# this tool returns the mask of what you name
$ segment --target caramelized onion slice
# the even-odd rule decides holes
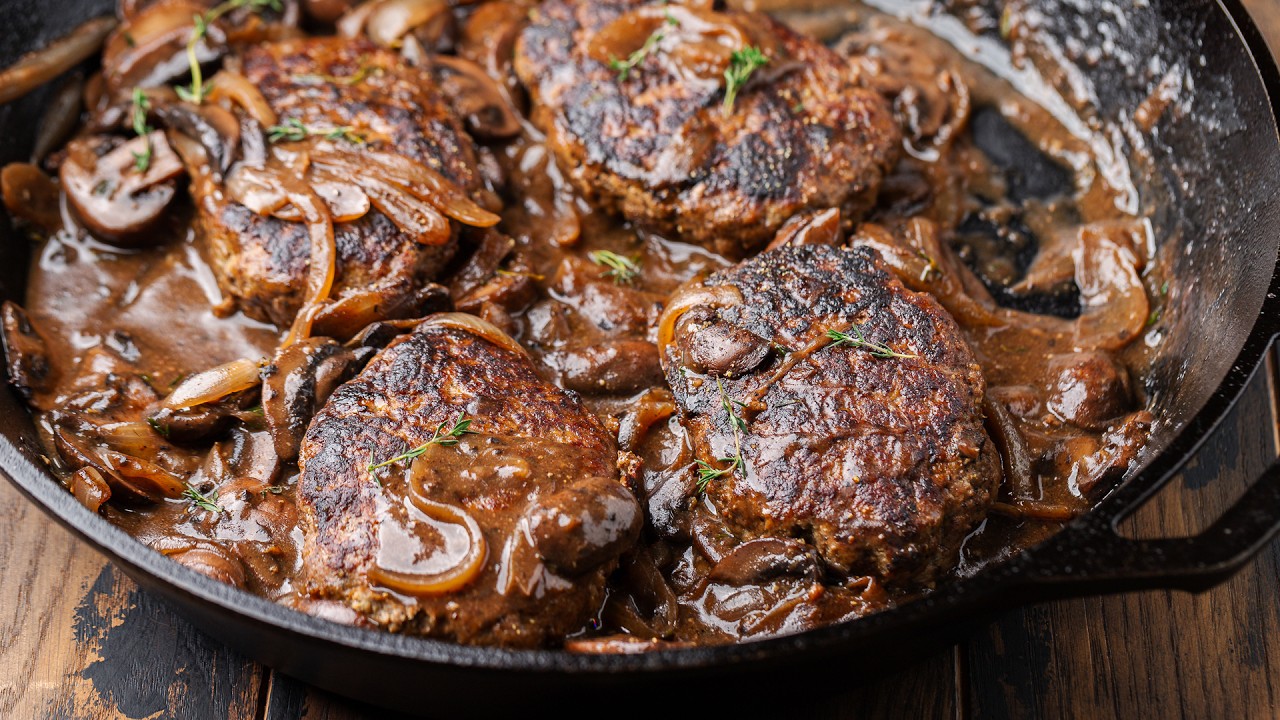
[[[517,342],[497,327],[486,321],[473,315],[457,312],[448,312],[433,315],[424,320],[418,327],[441,327],[465,331],[489,341],[498,346],[528,358],[528,352]]]
[[[438,55],[431,60],[441,91],[449,98],[456,113],[463,118],[471,134],[481,139],[497,140],[510,138],[520,134],[521,126],[515,112],[510,106],[505,95],[492,78],[477,64],[458,57]]]
[[[260,362],[246,359],[239,359],[187,377],[161,402],[162,406],[171,409],[184,409],[207,403],[214,402],[234,393],[249,389],[260,382]]]
[[[24,163],[10,163],[0,170],[0,189],[5,207],[13,216],[28,221],[48,232],[56,231],[62,224],[59,206],[60,194],[57,185],[37,166]]]
[[[367,573],[371,582],[395,591],[417,596],[430,596],[447,594],[461,589],[474,580],[482,571],[488,553],[487,544],[480,527],[471,515],[459,507],[424,498],[414,487],[409,496],[410,503],[428,517],[442,523],[461,526],[466,530],[469,542],[468,547],[462,558],[450,568],[439,573],[423,574],[387,569],[375,564]]]
[[[43,48],[25,55],[14,64],[0,72],[0,103],[6,103],[21,97],[58,76],[97,53],[107,35],[117,26],[115,18],[105,16],[92,19],[82,24],[65,37],[57,40]]]
[[[364,216],[370,210],[371,202],[366,192],[353,182],[319,170],[312,170],[310,180],[311,187],[324,201],[328,208],[334,222],[350,222]]]
[[[317,147],[311,156],[313,161],[344,177],[358,178],[372,174],[380,180],[404,189],[415,197],[431,204],[447,216],[465,224],[477,227],[491,227],[499,222],[500,217],[479,206],[457,185],[432,168],[407,157],[380,152],[350,153]]]
[[[228,69],[223,69],[213,76],[209,82],[212,88],[207,98],[215,102],[226,100],[240,107],[264,128],[269,128],[277,124],[278,116],[255,86],[239,73]]]
[[[449,9],[450,5],[447,0],[381,0],[369,13],[363,25],[366,34],[374,43],[384,47],[390,47],[411,30],[432,20]]]
[[[1087,227],[1081,231],[1081,241],[1073,254],[1076,282],[1081,291],[1082,314],[1075,322],[1075,343],[1079,348],[1116,350],[1125,346],[1141,333],[1147,322],[1150,310],[1149,301],[1136,266],[1136,259],[1131,251],[1116,244],[1105,232]]]
[[[422,245],[442,245],[448,242],[452,234],[448,221],[431,205],[409,194],[396,186],[373,177],[365,176],[356,179],[367,195],[368,199],[404,233]]]

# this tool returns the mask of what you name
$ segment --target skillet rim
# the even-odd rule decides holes
[[[802,655],[818,656],[849,648],[861,639],[953,613],[977,614],[977,602],[988,601],[987,610],[999,609],[1010,601],[997,599],[999,592],[1031,583],[1038,563],[1061,561],[1046,550],[1053,538],[1071,529],[1114,524],[1148,492],[1157,488],[1191,458],[1238,400],[1280,330],[1280,245],[1268,292],[1236,359],[1205,404],[1142,471],[1122,482],[1086,513],[1048,539],[970,577],[956,580],[920,599],[852,621],[793,634],[734,644],[668,649],[639,654],[582,654],[559,650],[524,650],[464,645],[349,626],[315,617],[212,579],[166,558],[83,506],[8,436],[0,437],[0,472],[41,510],[135,578],[145,576],[144,585],[165,585],[164,597],[234,615],[237,622],[268,626],[310,641],[398,660],[498,672],[613,675],[691,670],[725,671],[763,661],[774,662]],[[1280,68],[1256,25],[1239,0],[1214,0],[1242,42],[1268,97],[1274,131],[1280,123]]]

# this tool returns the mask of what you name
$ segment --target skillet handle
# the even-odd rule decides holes
[[[1053,537],[1045,556],[1052,558],[1071,558],[1060,563],[1034,567],[1028,580],[1049,597],[1057,597],[1148,589],[1179,589],[1197,592],[1206,590],[1224,581],[1240,569],[1280,531],[1280,463],[1280,458],[1272,463],[1244,494],[1207,529],[1193,537],[1136,540],[1123,537],[1116,533],[1113,520],[1073,526]]]

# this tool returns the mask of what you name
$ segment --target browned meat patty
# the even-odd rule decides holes
[[[354,152],[383,152],[410,158],[436,170],[465,191],[479,186],[473,146],[427,72],[409,66],[396,54],[360,40],[331,38],[295,40],[259,45],[246,50],[240,59],[243,75],[261,92],[283,126],[300,126],[317,133],[347,127],[364,142],[339,144]],[[257,214],[219,189],[197,199],[197,230],[222,289],[250,316],[285,326],[292,321],[304,300],[311,244],[305,224]],[[456,251],[453,237],[442,244],[425,244],[402,230],[375,206],[357,220],[334,223],[338,267],[331,297],[340,299],[355,292],[380,291],[403,298],[435,277]]]
[[[998,454],[983,427],[984,378],[955,321],[927,294],[911,292],[884,270],[874,250],[815,245],[775,249],[683,289],[664,319],[662,355],[665,372],[706,475],[715,469],[726,471],[704,480],[706,497],[727,523],[747,537],[800,537],[812,542],[829,568],[851,576],[872,575],[895,587],[927,585],[954,564],[962,538],[985,516],[1000,478]],[[828,332],[844,333],[845,343],[829,338]]]
[[[605,580],[621,553],[637,541],[643,516],[632,493],[619,477],[619,457],[612,438],[576,397],[538,378],[528,357],[514,346],[500,346],[470,330],[428,322],[384,349],[359,376],[339,388],[314,420],[302,442],[299,498],[305,542],[302,588],[314,597],[344,602],[369,621],[390,630],[453,639],[463,643],[535,646],[557,641],[584,626],[603,602]],[[427,446],[425,452],[371,472],[370,465],[386,461],[435,438],[447,439]],[[448,434],[469,420],[465,433]],[[481,334],[502,338],[495,328]]]
[[[630,0],[552,0],[538,6],[518,43],[515,68],[532,95],[535,121],[544,129],[562,168],[582,192],[634,222],[737,258],[765,243],[788,218],[805,211],[840,208],[851,223],[871,206],[883,176],[897,156],[901,135],[887,102],[878,94],[858,86],[848,62],[813,39],[801,36],[760,13],[702,11],[674,4],[647,4]],[[731,49],[760,49],[769,62],[750,75],[731,108],[724,104]],[[640,59],[624,73],[618,62],[636,58]]]

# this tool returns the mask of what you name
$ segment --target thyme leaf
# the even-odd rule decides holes
[[[470,430],[471,419],[466,418],[464,413],[457,418],[450,427],[448,422],[443,422],[438,425],[430,439],[418,446],[401,454],[379,463],[370,463],[366,469],[371,473],[399,462],[416,458],[423,454],[433,445],[448,447],[457,445],[460,437],[466,434],[471,434],[475,432]]]
[[[182,100],[196,104],[202,104],[211,86],[204,82],[197,51],[198,43],[208,35],[208,27],[218,19],[238,9],[247,8],[254,13],[268,9],[278,12],[283,12],[282,0],[225,0],[202,14],[193,15],[193,30],[186,46],[186,53],[190,69],[191,83],[188,87],[175,87],[176,92]]]
[[[630,284],[639,273],[640,269],[638,260],[626,257],[614,252],[606,250],[597,250],[588,254],[588,258],[594,263],[605,267],[604,276],[612,277],[616,284]]]
[[[349,126],[341,126],[329,128],[316,128],[307,126],[297,118],[290,118],[282,124],[275,125],[268,128],[268,140],[273,143],[282,141],[299,142],[309,137],[320,136],[330,140],[346,140],[354,144],[363,144],[367,139]]]
[[[195,506],[207,511],[219,514],[226,511],[221,506],[217,504],[218,494],[216,490],[206,494],[201,492],[194,487],[188,484],[186,490],[182,493],[182,497],[186,498]]]
[[[137,136],[147,138],[144,152],[132,152],[135,170],[140,173],[146,172],[149,168],[152,160],[153,150],[149,136],[153,129],[147,122],[147,114],[151,106],[150,100],[141,88],[134,88],[132,95],[131,117],[132,129]]]
[[[917,354],[899,353],[886,345],[866,339],[860,328],[852,324],[849,328],[852,334],[836,330],[827,331],[826,336],[834,342],[829,344],[833,347],[846,346],[865,350],[874,357],[884,359],[894,358],[907,359],[918,358]]]
[[[337,76],[329,74],[312,73],[297,75],[294,79],[298,82],[306,84],[315,84],[330,83],[349,87],[358,84],[368,78],[383,74],[383,68],[375,64],[362,62],[355,73],[345,76]]]
[[[729,66],[724,73],[726,87],[723,107],[726,113],[732,111],[739,91],[744,87],[752,73],[769,62],[769,58],[764,55],[760,49],[754,46],[748,46],[731,53]]]
[[[735,406],[745,407],[744,403],[730,399],[721,380],[717,377],[717,384],[721,398],[721,406],[729,416],[734,435],[735,453],[732,457],[717,458],[717,462],[729,464],[723,467],[719,467],[701,459],[696,460],[698,467],[697,494],[704,494],[711,481],[730,475],[745,467],[741,446],[741,435],[747,432],[747,422],[735,411]]]
[[[153,417],[148,417],[146,420],[147,424],[160,436],[167,439],[170,435],[170,428],[165,424]]]
[[[661,30],[657,30],[648,37],[640,48],[629,54],[626,59],[621,59],[611,56],[607,66],[618,72],[618,81],[623,82],[628,79],[632,70],[642,63],[645,59],[665,37],[665,33]]]

